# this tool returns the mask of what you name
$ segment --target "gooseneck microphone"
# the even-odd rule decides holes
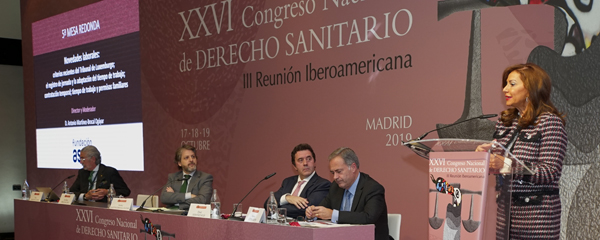
[[[62,180],[55,186],[54,186],[48,194],[48,196],[43,200],[47,202],[51,201],[50,198],[55,189],[62,183],[67,180],[76,176],[77,175],[72,175],[70,176],[69,176]]]
[[[272,177],[277,173],[275,172],[271,174],[270,174],[263,179],[264,180],[268,179]]]
[[[241,221],[242,221],[242,217],[235,217],[235,212],[237,211],[237,207],[252,191],[263,181],[268,179],[272,177],[277,173],[275,172],[268,175],[259,181],[245,196],[241,199],[233,210],[232,214],[231,215],[228,219],[232,220]]]
[[[499,116],[496,114],[486,114],[470,118],[457,122],[448,125],[443,127],[437,128],[434,129],[425,133],[416,139],[412,139],[405,142],[403,140],[402,144],[408,147],[414,152],[418,155],[424,158],[429,159],[429,152],[431,152],[431,148],[417,141],[419,141],[426,137],[429,133],[443,129],[453,126],[476,119],[485,119],[494,117]]]
[[[437,128],[434,129],[425,133],[416,139],[418,142],[418,140],[422,140],[425,137],[430,133],[434,131],[437,131],[443,129],[460,124],[466,122],[476,119],[485,119],[494,117],[499,116],[496,114],[486,114],[475,117],[466,119],[443,127]]]

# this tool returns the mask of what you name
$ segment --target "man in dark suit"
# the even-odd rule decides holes
[[[330,170],[334,177],[334,181],[326,198],[317,206],[311,206],[306,209],[306,214],[307,218],[319,218],[342,224],[375,224],[375,240],[386,240],[390,239],[388,227],[387,214],[387,206],[385,200],[385,188],[368,175],[359,171],[359,162],[358,158],[353,150],[349,148],[339,148],[332,153],[329,157],[329,162]]]
[[[278,203],[280,208],[286,208],[288,217],[296,218],[298,216],[304,216],[306,207],[320,202],[324,199],[328,192],[331,183],[317,174],[315,170],[316,166],[316,156],[312,148],[309,144],[300,144],[295,147],[291,153],[291,160],[294,168],[298,174],[287,178],[283,180],[281,187],[274,195]],[[266,206],[269,199],[264,204],[267,210]]]
[[[117,196],[129,196],[130,190],[116,169],[105,165],[101,163],[101,154],[95,146],[89,145],[80,150],[80,162],[84,168],[79,170],[77,178],[70,189],[75,195],[79,201],[90,200],[101,202],[107,202],[106,196],[112,183]]]
[[[197,170],[197,160],[195,147],[188,145],[184,145],[177,149],[175,156],[175,162],[181,171],[169,174],[167,183],[161,194],[160,201],[170,207],[178,206],[178,208],[184,210],[188,209],[191,203],[209,204],[210,202],[213,190],[212,184],[213,182],[213,178],[210,174]]]

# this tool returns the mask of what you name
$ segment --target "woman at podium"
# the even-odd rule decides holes
[[[502,81],[503,91],[508,109],[502,112],[501,116],[496,125],[494,139],[506,148],[532,172],[524,173],[522,168],[516,161],[512,161],[500,148],[492,148],[490,158],[490,167],[492,171],[504,174],[498,174],[496,188],[500,193],[497,200],[498,204],[498,210],[496,228],[497,239],[560,239],[561,202],[559,194],[559,182],[567,146],[567,135],[565,129],[565,120],[563,114],[559,112],[550,100],[551,86],[551,81],[547,73],[540,67],[531,63],[510,66],[504,70]],[[477,151],[490,151],[490,144],[485,144],[478,147]]]

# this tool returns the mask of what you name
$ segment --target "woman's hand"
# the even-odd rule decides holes
[[[500,169],[504,166],[505,162],[504,161],[505,157],[494,154],[491,154],[490,156],[490,160],[489,167],[491,169],[496,169],[496,170]]]
[[[490,143],[486,144],[483,144],[478,146],[475,151],[478,152],[485,152],[489,151],[489,148],[490,150],[492,144]]]
[[[505,157],[494,154],[492,154],[490,155],[490,159],[489,168],[492,169],[497,169],[495,170],[501,169],[504,165],[504,158]],[[485,152],[489,151],[492,145],[493,144],[489,143],[487,144],[483,144],[478,146],[475,151],[478,152]]]

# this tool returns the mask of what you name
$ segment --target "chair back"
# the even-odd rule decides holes
[[[389,235],[395,239],[393,240],[399,240],[400,235],[401,219],[401,214],[388,214],[388,221]]]
[[[150,199],[147,200],[144,206],[145,207],[151,207],[155,208],[159,206],[158,204],[159,200],[157,195],[153,195]],[[136,205],[139,206],[151,195],[142,194],[138,194],[137,196]]]

